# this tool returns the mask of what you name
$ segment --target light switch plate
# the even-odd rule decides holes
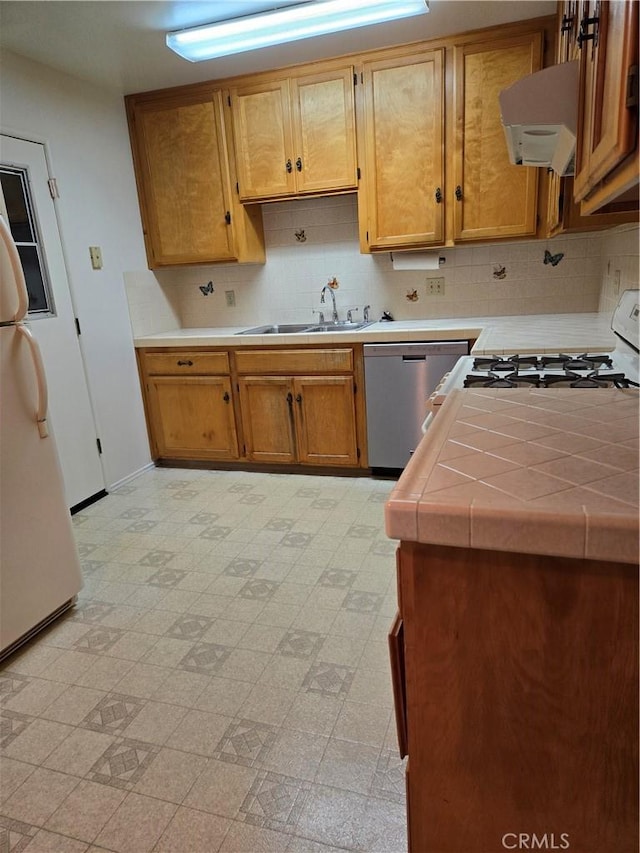
[[[236,303],[235,296],[235,290],[227,290],[225,293],[226,306],[231,307],[235,307]]]
[[[94,270],[98,270],[102,269],[103,265],[102,259],[101,248],[97,246],[90,246],[89,249],[92,267]]]

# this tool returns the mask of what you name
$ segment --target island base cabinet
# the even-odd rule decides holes
[[[407,738],[411,773],[407,778],[410,851],[421,853],[504,853],[504,849],[523,849],[522,834],[530,849],[566,849],[589,853],[637,853],[638,812],[638,566],[624,564],[417,544],[402,542],[398,570],[404,645]]]
[[[147,380],[150,422],[158,456],[170,458],[232,460],[239,459],[237,436],[231,394],[231,386],[229,377],[197,376],[151,376]]]

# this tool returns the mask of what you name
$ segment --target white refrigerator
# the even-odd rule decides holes
[[[27,313],[28,295],[19,255],[7,221],[0,215],[0,660],[72,605],[82,585],[82,576],[54,438],[47,425],[47,384],[40,349],[24,321]]]

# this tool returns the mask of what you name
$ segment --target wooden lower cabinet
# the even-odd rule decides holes
[[[230,379],[226,376],[152,376],[147,379],[147,391],[150,420],[153,426],[153,434],[158,456],[171,458],[233,460],[239,457]]]
[[[349,376],[308,376],[294,377],[248,376],[239,379],[240,403],[247,459],[255,462],[298,463],[314,465],[358,466],[358,456],[353,378]]]
[[[398,569],[401,610],[391,632],[393,671],[405,679],[394,695],[407,706],[396,714],[401,727],[405,719],[411,775],[407,775],[409,850],[414,853],[504,853],[505,849],[566,849],[589,853],[637,853],[638,798],[638,565],[416,544],[402,542]],[[396,644],[403,633],[401,656]]]

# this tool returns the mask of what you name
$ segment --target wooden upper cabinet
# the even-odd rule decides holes
[[[159,97],[130,96],[126,101],[149,267],[237,260],[264,261],[264,248],[259,211],[244,211],[233,199],[229,156],[221,93],[211,91],[194,95]]]
[[[286,79],[243,84],[230,88],[231,105],[240,197],[243,201],[293,196],[300,194],[327,194],[357,188],[353,66],[334,70],[298,76]]]
[[[523,35],[501,38],[497,35],[484,42],[471,42],[455,48],[455,128],[453,185],[449,185],[449,201],[454,207],[454,241],[532,236],[536,234],[538,170],[510,165],[499,106],[499,93],[520,79],[541,68],[543,40],[542,32],[532,32]]]
[[[588,213],[615,199],[638,183],[638,0],[591,0],[582,4],[582,18],[580,24],[580,104],[574,192],[576,201],[584,201],[583,211]]]
[[[368,62],[363,65],[363,96],[359,118],[362,132],[359,136],[362,177],[359,193],[359,214],[362,251],[443,244],[444,238],[444,49],[436,49],[415,54]]]

